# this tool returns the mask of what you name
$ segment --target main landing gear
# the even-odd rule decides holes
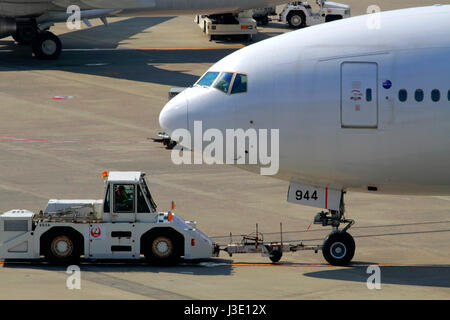
[[[340,210],[330,210],[327,212],[322,211],[317,214],[314,219],[314,224],[322,224],[322,226],[332,226],[333,230],[325,239],[322,248],[323,255],[326,261],[332,265],[336,265],[340,266],[349,264],[353,257],[355,252],[355,242],[352,236],[346,231],[354,224],[354,220],[346,219],[344,215],[345,211],[344,198],[344,192],[342,192]],[[340,223],[345,223],[347,224],[344,228],[339,229]]]
[[[56,60],[61,53],[62,49],[62,45],[60,40],[57,36],[52,33],[48,31],[44,31],[39,33],[32,43],[32,48],[34,56],[39,59],[44,60]]]
[[[38,26],[35,21],[24,21],[22,22],[17,22],[17,29],[13,37],[18,44],[25,45],[31,45],[32,50],[35,57],[42,60],[53,60],[57,59],[60,55],[62,51],[62,45],[60,40],[57,36],[47,30],[40,30]]]

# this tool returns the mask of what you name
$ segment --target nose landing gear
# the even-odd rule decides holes
[[[23,45],[31,45],[33,41],[37,36],[39,31],[37,25],[35,21],[17,21],[17,26],[16,31],[12,36],[13,38],[18,44]]]
[[[45,31],[38,34],[38,36],[33,40],[32,45],[32,49],[34,54],[36,58],[43,60],[54,60],[58,58],[61,53],[62,49],[62,45],[60,39],[55,35],[49,31]]]
[[[336,265],[340,266],[349,264],[353,257],[355,252],[355,242],[352,236],[347,231],[355,222],[350,219],[346,219],[344,215],[345,211],[344,198],[344,192],[342,192],[341,199],[341,204],[339,210],[329,210],[329,212],[319,212],[314,219],[314,224],[320,224],[323,226],[332,226],[333,230],[325,239],[322,248],[323,255],[326,261],[332,265]],[[340,230],[339,227],[341,223],[346,223],[346,226]]]
[[[33,54],[37,58],[43,60],[55,60],[60,56],[62,49],[62,45],[60,39],[52,33],[47,30],[50,28],[42,29],[41,30],[35,20],[18,20],[16,32],[12,36],[17,43],[23,45],[31,45]]]

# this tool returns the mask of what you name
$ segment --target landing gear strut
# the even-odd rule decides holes
[[[323,226],[332,226],[333,230],[325,239],[322,248],[323,255],[326,261],[332,265],[338,265],[340,266],[349,264],[353,257],[355,252],[355,242],[352,236],[346,231],[354,224],[354,220],[346,219],[344,215],[345,211],[344,198],[344,192],[342,192],[341,199],[341,204],[339,210],[330,210],[327,212],[322,211],[317,214],[314,219],[314,224],[320,224]],[[345,223],[347,224],[344,228],[339,229],[340,223]]]
[[[35,20],[23,20],[17,21],[17,25],[16,32],[12,36],[16,42],[22,45],[31,45],[34,56],[39,59],[44,60],[53,60],[58,58],[61,53],[62,49],[62,45],[60,40],[57,36],[47,30],[50,28],[40,29]]]
[[[31,21],[19,22],[18,20],[15,34],[12,35],[15,41],[19,44],[24,45],[28,45],[32,44],[33,40],[38,36],[39,32],[37,25],[35,21]]]

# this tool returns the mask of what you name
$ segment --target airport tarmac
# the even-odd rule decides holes
[[[150,139],[159,132],[158,115],[167,100],[168,89],[191,85],[211,64],[248,43],[238,40],[209,42],[190,17],[112,18],[108,29],[95,22],[94,28],[68,32],[64,25],[57,25],[52,31],[61,36],[65,50],[58,61],[38,61],[31,58],[29,48],[16,48],[8,38],[0,41],[0,212],[19,207],[37,212],[52,198],[101,198],[103,191],[101,172],[105,170],[141,170],[147,172],[150,189],[160,210],[168,210],[172,199],[176,202],[176,212],[186,219],[197,221],[199,229],[223,243],[230,232],[236,235],[254,232],[256,222],[267,238],[278,239],[279,222],[283,222],[284,240],[301,240],[319,245],[330,229],[314,225],[305,233],[318,209],[286,203],[287,183],[241,170],[232,166],[174,165],[170,159],[170,151]],[[385,196],[351,193],[346,196],[347,216],[357,221],[350,231],[358,245],[353,263],[350,267],[334,267],[327,265],[321,254],[310,251],[286,254],[279,265],[271,265],[267,258],[248,254],[229,257],[223,252],[220,257],[197,263],[188,262],[176,267],[153,267],[142,264],[99,264],[85,263],[81,265],[82,290],[67,290],[65,269],[40,263],[0,263],[0,299],[450,299],[450,197]],[[381,265],[381,290],[368,290],[366,267],[373,264]],[[255,40],[259,40],[292,30],[279,23],[270,23]],[[378,1],[383,10],[417,5],[434,1],[387,1]],[[348,1],[354,15],[363,13],[371,1]]]

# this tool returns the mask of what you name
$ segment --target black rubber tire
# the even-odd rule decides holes
[[[32,46],[33,52],[36,58],[43,60],[56,60],[60,56],[62,49],[62,45],[60,39],[55,35],[48,31],[46,31],[39,34],[33,41]]]
[[[58,233],[54,233],[48,236],[47,244],[45,250],[45,257],[48,262],[54,265],[73,265],[78,264],[80,259],[81,253],[81,245],[78,240],[76,236],[68,232],[62,232]],[[64,246],[65,245],[69,248],[63,252],[58,246],[58,241],[60,244],[62,240]]]
[[[273,250],[269,253],[269,257],[272,262],[275,263],[279,262],[282,256],[282,251],[278,250]]]
[[[177,265],[180,259],[179,249],[177,246],[177,242],[173,236],[169,234],[160,234],[151,237],[146,241],[146,245],[144,251],[144,255],[148,262],[153,265]]]
[[[334,232],[329,234],[325,240],[323,245],[322,252],[325,259],[329,264],[337,266],[344,266],[349,264],[354,256],[355,250],[355,242],[353,238],[349,233],[345,232]]]
[[[172,150],[177,144],[177,142],[172,140],[169,140],[171,141],[167,144],[166,148],[170,150]]]
[[[293,28],[300,28],[305,26],[306,22],[306,18],[304,13],[303,12],[293,11],[295,12],[290,12],[287,17],[288,24]],[[294,20],[296,16],[300,21],[299,23],[295,23]]]

